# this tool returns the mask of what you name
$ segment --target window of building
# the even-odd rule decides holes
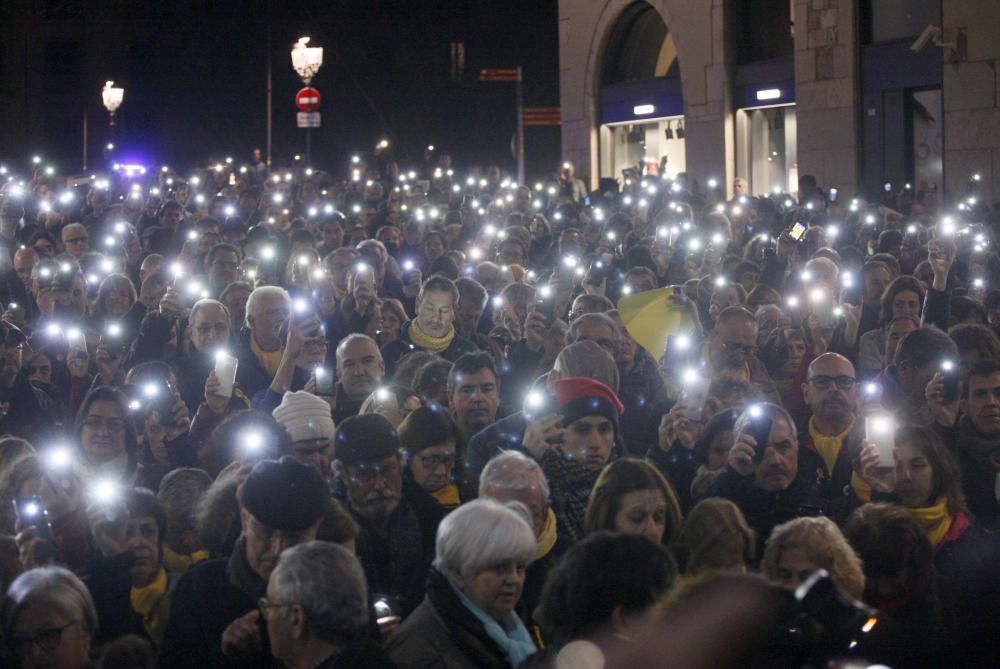
[[[609,34],[605,53],[602,83],[606,85],[660,77],[679,76],[679,71],[676,47],[667,27],[658,11],[646,2],[634,2],[625,8]]]
[[[930,24],[941,24],[941,0],[862,0],[859,6],[863,44],[875,44],[916,38]]]

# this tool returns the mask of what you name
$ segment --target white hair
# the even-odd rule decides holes
[[[507,450],[488,461],[480,476],[479,491],[479,497],[484,498],[489,497],[488,491],[491,487],[506,490],[537,488],[543,495],[542,503],[547,506],[550,496],[550,489],[545,475],[538,462],[520,452],[512,450]]]
[[[9,587],[7,595],[10,605],[7,609],[5,629],[12,629],[18,615],[29,605],[39,605],[45,609],[54,611],[67,620],[79,621],[85,632],[92,635],[98,628],[98,618],[95,605],[88,589],[78,577],[64,567],[48,566],[30,570],[20,575]]]
[[[434,566],[445,575],[458,575],[472,576],[495,564],[516,558],[531,559],[537,547],[537,541],[531,525],[530,514],[524,505],[517,502],[502,503],[491,499],[478,499],[460,506],[443,519],[437,530]]]
[[[342,546],[324,541],[312,541],[289,548],[282,552],[271,578],[277,603],[301,605],[312,633],[321,640],[333,643],[353,638],[368,621],[367,586],[363,569],[355,556]]]
[[[250,329],[250,317],[256,315],[259,306],[258,303],[264,296],[282,296],[284,300],[290,304],[291,298],[287,290],[278,286],[262,286],[253,290],[249,296],[245,308],[246,315],[245,322],[245,326]]]

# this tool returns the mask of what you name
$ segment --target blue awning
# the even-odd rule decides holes
[[[683,116],[683,99],[680,77],[662,77],[658,78],[627,82],[604,86],[601,92],[601,124],[632,122],[640,123],[655,118]],[[636,114],[637,107],[639,112],[648,112]]]

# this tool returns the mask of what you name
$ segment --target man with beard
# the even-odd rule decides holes
[[[835,353],[826,353],[814,359],[808,368],[806,381],[802,386],[805,403],[811,413],[804,431],[800,436],[799,467],[805,476],[810,473],[804,468],[817,462],[815,456],[821,461],[815,471],[815,481],[824,497],[832,503],[836,520],[841,522],[856,504],[856,491],[867,499],[869,492],[865,484],[853,476],[854,464],[860,453],[864,436],[864,421],[857,420],[858,386],[853,365],[847,358]]]
[[[365,414],[349,418],[339,425],[334,438],[334,470],[342,486],[336,493],[360,527],[356,542],[358,557],[365,571],[371,597],[396,599],[399,603],[398,613],[405,616],[423,600],[425,582],[433,555],[437,527],[445,512],[433,497],[418,486],[408,486],[404,497],[399,437],[387,419],[378,414]]]
[[[737,420],[734,429],[736,440],[728,455],[726,464],[710,489],[709,496],[729,499],[739,507],[758,539],[758,548],[762,551],[766,540],[775,526],[801,516],[827,515],[828,503],[820,494],[813,472],[824,466],[819,457],[808,450],[799,448],[796,428],[789,414],[779,405],[764,403],[750,406]],[[750,433],[758,420],[771,420],[771,426],[765,443],[758,444]]]
[[[341,341],[336,350],[336,369],[338,381],[335,390],[335,407],[333,413],[334,422],[338,424],[343,420],[351,416],[357,415],[363,402],[381,382],[384,374],[385,368],[381,353],[375,341],[366,335],[356,333],[350,335]]]
[[[470,438],[496,421],[496,416],[499,405],[499,384],[493,360],[488,354],[480,352],[462,355],[453,363],[448,379],[449,408],[460,430],[463,444],[468,442]]]
[[[278,461],[262,461],[255,466],[237,494],[242,532],[230,557],[201,562],[184,574],[172,596],[172,614],[168,623],[159,661],[159,667],[269,667],[272,661],[267,644],[267,636],[262,630],[257,602],[265,595],[268,579],[281,553],[289,547],[313,540],[330,502],[328,489],[316,469],[287,456]]]

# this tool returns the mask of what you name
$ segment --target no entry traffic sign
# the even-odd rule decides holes
[[[303,112],[314,112],[319,109],[321,100],[320,94],[317,89],[310,87],[306,87],[297,92],[295,99],[295,103],[298,109]]]

